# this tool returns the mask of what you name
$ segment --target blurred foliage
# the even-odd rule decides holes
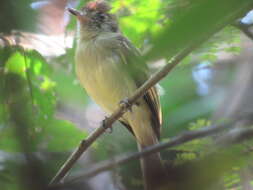
[[[161,29],[162,25],[158,22],[164,18],[164,12],[162,9],[162,1],[158,0],[150,0],[142,1],[130,0],[128,1],[114,1],[112,5],[113,9],[112,12],[116,12],[120,18],[119,22],[120,26],[122,32],[127,36],[139,47],[144,45],[146,43],[143,41],[148,41],[152,35],[153,35]]]
[[[146,55],[147,59],[155,59],[166,56],[170,58],[176,54],[181,50],[192,45],[198,43],[202,39],[206,39],[206,36],[215,32],[224,27],[219,25],[223,23],[232,23],[241,16],[248,10],[252,2],[249,0],[244,0],[239,2],[236,0],[225,0],[221,1],[217,0],[209,1],[211,0],[195,1],[188,7],[184,9],[183,13],[175,16],[172,23],[163,27],[163,29],[158,32],[152,41],[153,45],[152,50]]]
[[[18,184],[19,176],[15,175],[22,165],[24,157],[23,152],[33,152],[42,153],[42,157],[38,158],[40,163],[50,178],[60,166],[69,151],[76,147],[79,141],[86,137],[86,132],[77,128],[74,124],[68,121],[58,119],[55,115],[61,109],[61,105],[72,104],[78,108],[87,106],[88,99],[86,94],[80,86],[75,76],[73,62],[75,43],[74,48],[66,51],[64,55],[54,58],[43,58],[36,50],[25,50],[20,47],[5,47],[0,50],[0,174],[0,185],[4,184],[7,190],[19,189]],[[147,0],[143,1],[133,0],[111,0],[112,12],[118,15],[121,30],[135,45],[143,50],[148,59],[162,58],[167,60],[180,51],[216,29],[216,25],[225,20],[227,22],[241,16],[250,0],[239,1],[235,0]],[[197,92],[198,85],[195,80],[192,73],[195,65],[199,65],[206,61],[213,63],[219,58],[218,54],[223,53],[238,54],[241,48],[239,31],[228,25],[217,33],[181,62],[183,66],[177,68],[167,77],[160,82],[164,92],[161,98],[164,119],[162,133],[162,140],[167,140],[186,130],[195,130],[211,124],[210,117],[222,96],[215,96],[210,93],[204,96]],[[94,145],[92,149],[92,158],[97,161],[104,160],[123,153],[137,150],[134,138],[127,130],[117,123],[113,129],[113,134],[105,133]],[[26,30],[35,25],[33,12],[29,7],[30,0],[11,1],[1,1],[2,15],[0,19],[0,32],[9,32],[13,30]],[[229,162],[228,156],[224,154],[224,158],[217,160],[210,158],[210,163],[220,163],[222,169],[210,168],[209,162],[204,161],[195,169],[199,171],[204,168],[212,170],[209,174],[205,172],[202,178],[216,178],[223,176],[226,189],[240,188],[240,176],[238,172],[249,161],[244,158],[237,162]],[[205,152],[213,139],[206,138],[193,141],[172,149],[161,152],[165,161],[171,161],[177,166],[197,160],[207,158]],[[142,184],[139,164],[137,160],[114,170],[114,174],[122,176],[122,181],[131,189],[140,189]],[[67,31],[73,31],[77,25],[73,17],[67,27]],[[12,161],[1,161],[1,156],[7,158],[6,154],[13,158]],[[88,1],[78,1],[77,9],[81,7]],[[228,154],[232,156],[239,155],[237,151],[231,150]],[[79,172],[88,166],[76,167],[75,171]],[[29,148],[24,150],[25,145],[21,145],[24,138]],[[190,177],[193,181],[191,185],[200,185]],[[220,175],[215,176],[216,169]],[[12,21],[6,22],[7,17]],[[50,152],[54,155],[50,157]]]
[[[5,33],[9,33],[14,30],[33,30],[36,20],[35,13],[30,6],[31,1],[33,0],[18,0],[20,1],[12,0],[1,0],[0,5],[0,10],[1,14],[0,19],[0,34],[1,32]]]
[[[0,90],[1,94],[0,115],[0,150],[1,148],[0,157],[5,158],[3,150],[11,158],[18,154],[22,159],[22,152],[28,152],[29,154],[33,152],[64,152],[69,151],[76,147],[82,139],[86,137],[86,132],[75,127],[71,122],[57,119],[55,115],[57,97],[55,91],[56,82],[52,80],[53,71],[51,66],[46,61],[36,50],[25,50],[21,47],[15,46],[12,47],[5,47],[0,49],[0,58],[1,62],[0,73]],[[16,179],[6,180],[14,172],[11,168],[15,165],[20,165],[17,167],[29,167],[18,159],[14,159],[9,163],[7,158],[6,162],[1,163],[2,170],[0,172],[0,180],[5,182],[6,189],[20,189],[16,187],[9,186]],[[54,160],[54,168],[56,169],[56,160]],[[62,158],[58,158],[57,162],[63,160]],[[52,161],[48,160],[47,165]],[[66,156],[60,155],[64,158]]]
[[[26,99],[26,105],[29,110],[25,116],[31,119],[33,124],[29,130],[29,134],[35,139],[34,144],[34,150],[44,149],[50,151],[63,151],[69,150],[77,145],[79,141],[85,137],[85,133],[82,132],[69,122],[56,119],[54,115],[55,113],[56,98],[54,89],[56,84],[51,78],[52,72],[50,67],[39,53],[33,50],[31,51],[26,51],[19,47],[7,47],[1,50],[0,55],[6,56],[1,59],[3,62],[2,73],[3,71],[2,79],[1,92],[4,92],[3,97],[4,97],[2,107],[4,117],[0,118],[0,122],[2,126],[1,131],[0,148],[4,150],[13,151],[19,151],[17,144],[19,143],[8,120],[9,119],[8,100],[9,94],[7,94],[8,90],[15,90],[8,92],[16,94],[16,96],[20,96],[19,90],[11,89],[11,84],[8,83],[8,76],[11,74],[15,74],[15,76],[20,76],[16,80],[20,81],[24,87]]]

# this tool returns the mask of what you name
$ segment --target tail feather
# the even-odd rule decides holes
[[[141,158],[141,166],[143,175],[144,183],[144,189],[147,190],[155,190],[159,189],[166,183],[167,175],[166,170],[162,162],[159,151],[158,153],[154,153],[150,155],[144,156],[146,157]],[[139,152],[147,147],[140,144],[138,144],[138,146]]]
[[[125,114],[123,119],[126,121],[129,127],[135,136],[138,146],[139,152],[147,147],[158,143],[159,132],[159,128],[160,122],[153,122],[154,118],[153,117],[154,113],[151,112],[149,107],[146,102],[143,100],[139,101],[139,105],[132,107],[132,111]],[[143,175],[144,183],[145,190],[160,190],[160,188],[167,179],[167,174],[162,162],[159,151],[157,152],[141,158],[141,166]],[[157,130],[154,129],[157,128]]]

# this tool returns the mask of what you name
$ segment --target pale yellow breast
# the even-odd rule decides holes
[[[121,63],[119,57],[111,51],[103,48],[97,44],[91,44],[79,44],[76,55],[76,72],[81,84],[85,89],[91,98],[99,105],[109,113],[113,111],[118,107],[118,103],[123,99],[130,96],[136,90],[136,86],[134,82],[126,72],[122,71]]]

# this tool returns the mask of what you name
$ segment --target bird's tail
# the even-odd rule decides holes
[[[145,190],[156,190],[160,189],[166,184],[167,174],[166,170],[162,162],[159,151],[158,153],[154,153],[141,158],[141,166],[143,175],[144,183]],[[144,146],[138,143],[138,147],[139,151],[140,151],[146,148],[146,146]]]
[[[157,127],[152,121],[152,114],[150,111],[148,106],[144,103],[139,103],[139,106],[135,106],[132,108],[132,112],[126,112],[125,117],[128,122],[130,127],[136,138],[138,144],[138,148],[140,152],[141,151],[149,146],[153,145],[158,143],[158,135],[154,129],[159,130],[159,124],[157,121]],[[160,190],[164,182],[168,179],[166,170],[162,162],[159,151],[141,158],[141,167],[143,175],[144,183],[145,190]]]

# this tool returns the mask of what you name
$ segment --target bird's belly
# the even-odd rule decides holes
[[[102,58],[96,57],[95,59],[82,61],[77,61],[76,70],[79,79],[81,84],[85,89],[91,98],[107,112],[109,113],[113,112],[117,108],[120,101],[125,98],[130,96],[136,90],[136,86],[134,82],[128,74],[121,69],[120,64],[122,63],[113,62],[118,59],[106,58]]]

